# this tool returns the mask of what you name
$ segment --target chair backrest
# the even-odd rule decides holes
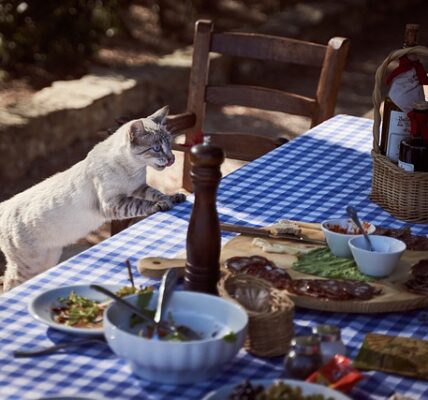
[[[213,22],[205,20],[199,20],[195,27],[193,60],[190,79],[187,111],[196,114],[196,125],[194,131],[202,129],[206,103],[221,105],[238,105],[294,114],[311,117],[312,127],[333,116],[341,75],[345,65],[349,44],[347,39],[336,37],[331,39],[327,45],[319,44],[282,37],[259,34],[234,32],[226,33],[213,33]],[[276,61],[301,65],[312,66],[321,68],[316,94],[312,97],[308,97],[273,89],[236,85],[212,86],[208,85],[209,60],[210,51],[224,55],[254,59]]]

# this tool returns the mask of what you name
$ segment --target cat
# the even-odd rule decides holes
[[[9,199],[0,204],[0,247],[6,258],[6,269],[4,279],[4,291],[7,291],[58,263],[63,247],[75,242],[108,221],[115,219],[122,219],[147,216],[157,212],[171,209],[174,204],[185,201],[186,197],[183,193],[166,195],[146,184],[146,170],[147,166],[159,171],[172,165],[175,159],[171,149],[171,136],[166,127],[166,120],[169,110],[167,105],[148,117],[127,122],[106,139],[95,146],[84,159],[63,172],[58,173]]]

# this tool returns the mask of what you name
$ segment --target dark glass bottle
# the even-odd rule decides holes
[[[388,95],[385,99],[384,104],[380,142],[380,147],[381,153],[387,156],[394,161],[397,161],[399,144],[403,137],[408,134],[409,126],[409,122],[406,113],[397,105],[393,101]],[[406,24],[403,47],[406,48],[416,46],[418,43],[419,25],[415,24]],[[408,108],[411,109],[411,103]]]

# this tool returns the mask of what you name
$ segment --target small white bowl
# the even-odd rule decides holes
[[[333,255],[337,257],[352,258],[352,254],[350,249],[348,243],[350,239],[355,237],[362,236],[362,234],[347,234],[335,232],[327,228],[330,226],[339,226],[344,229],[347,229],[347,231],[351,231],[357,229],[350,218],[339,218],[337,219],[332,219],[326,220],[321,223],[321,227],[325,237],[328,246]],[[368,234],[372,234],[376,229],[373,224],[369,224],[367,231]],[[368,222],[362,222],[364,227]]]
[[[363,236],[356,237],[349,240],[349,246],[353,255],[359,270],[364,274],[375,277],[385,277],[389,275],[395,270],[402,255],[406,248],[406,244],[402,241],[391,237],[376,235],[370,235],[370,240],[375,251],[369,251],[367,242]]]
[[[220,297],[197,292],[183,291],[175,291],[168,305],[167,314],[171,313],[175,323],[185,325],[202,334],[204,339],[184,342],[159,340],[145,338],[137,335],[142,326],[130,328],[130,317],[131,313],[116,303],[109,306],[104,312],[104,324],[105,336],[109,345],[115,354],[127,360],[135,374],[144,379],[150,381],[168,384],[187,384],[212,379],[223,367],[229,363],[242,347],[245,339],[248,320],[247,314],[243,308],[236,304]],[[150,300],[149,308],[154,310],[157,300],[157,292]],[[224,337],[232,331],[235,335],[235,340],[225,340]],[[127,297],[128,302],[136,305],[138,296]]]

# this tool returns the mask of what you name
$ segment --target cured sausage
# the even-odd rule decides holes
[[[341,301],[348,300],[369,300],[375,296],[380,294],[381,290],[363,282],[357,281],[344,281],[329,279],[295,279],[288,282],[287,290],[294,294],[328,299]]]
[[[375,296],[380,294],[381,290],[364,282],[351,280],[346,281],[331,279],[292,279],[286,271],[276,266],[275,263],[262,256],[251,256],[249,257],[233,257],[226,260],[225,265],[227,269],[233,273],[243,273],[255,276],[270,282],[276,289],[284,289],[296,295],[342,301],[351,300],[369,300]]]

